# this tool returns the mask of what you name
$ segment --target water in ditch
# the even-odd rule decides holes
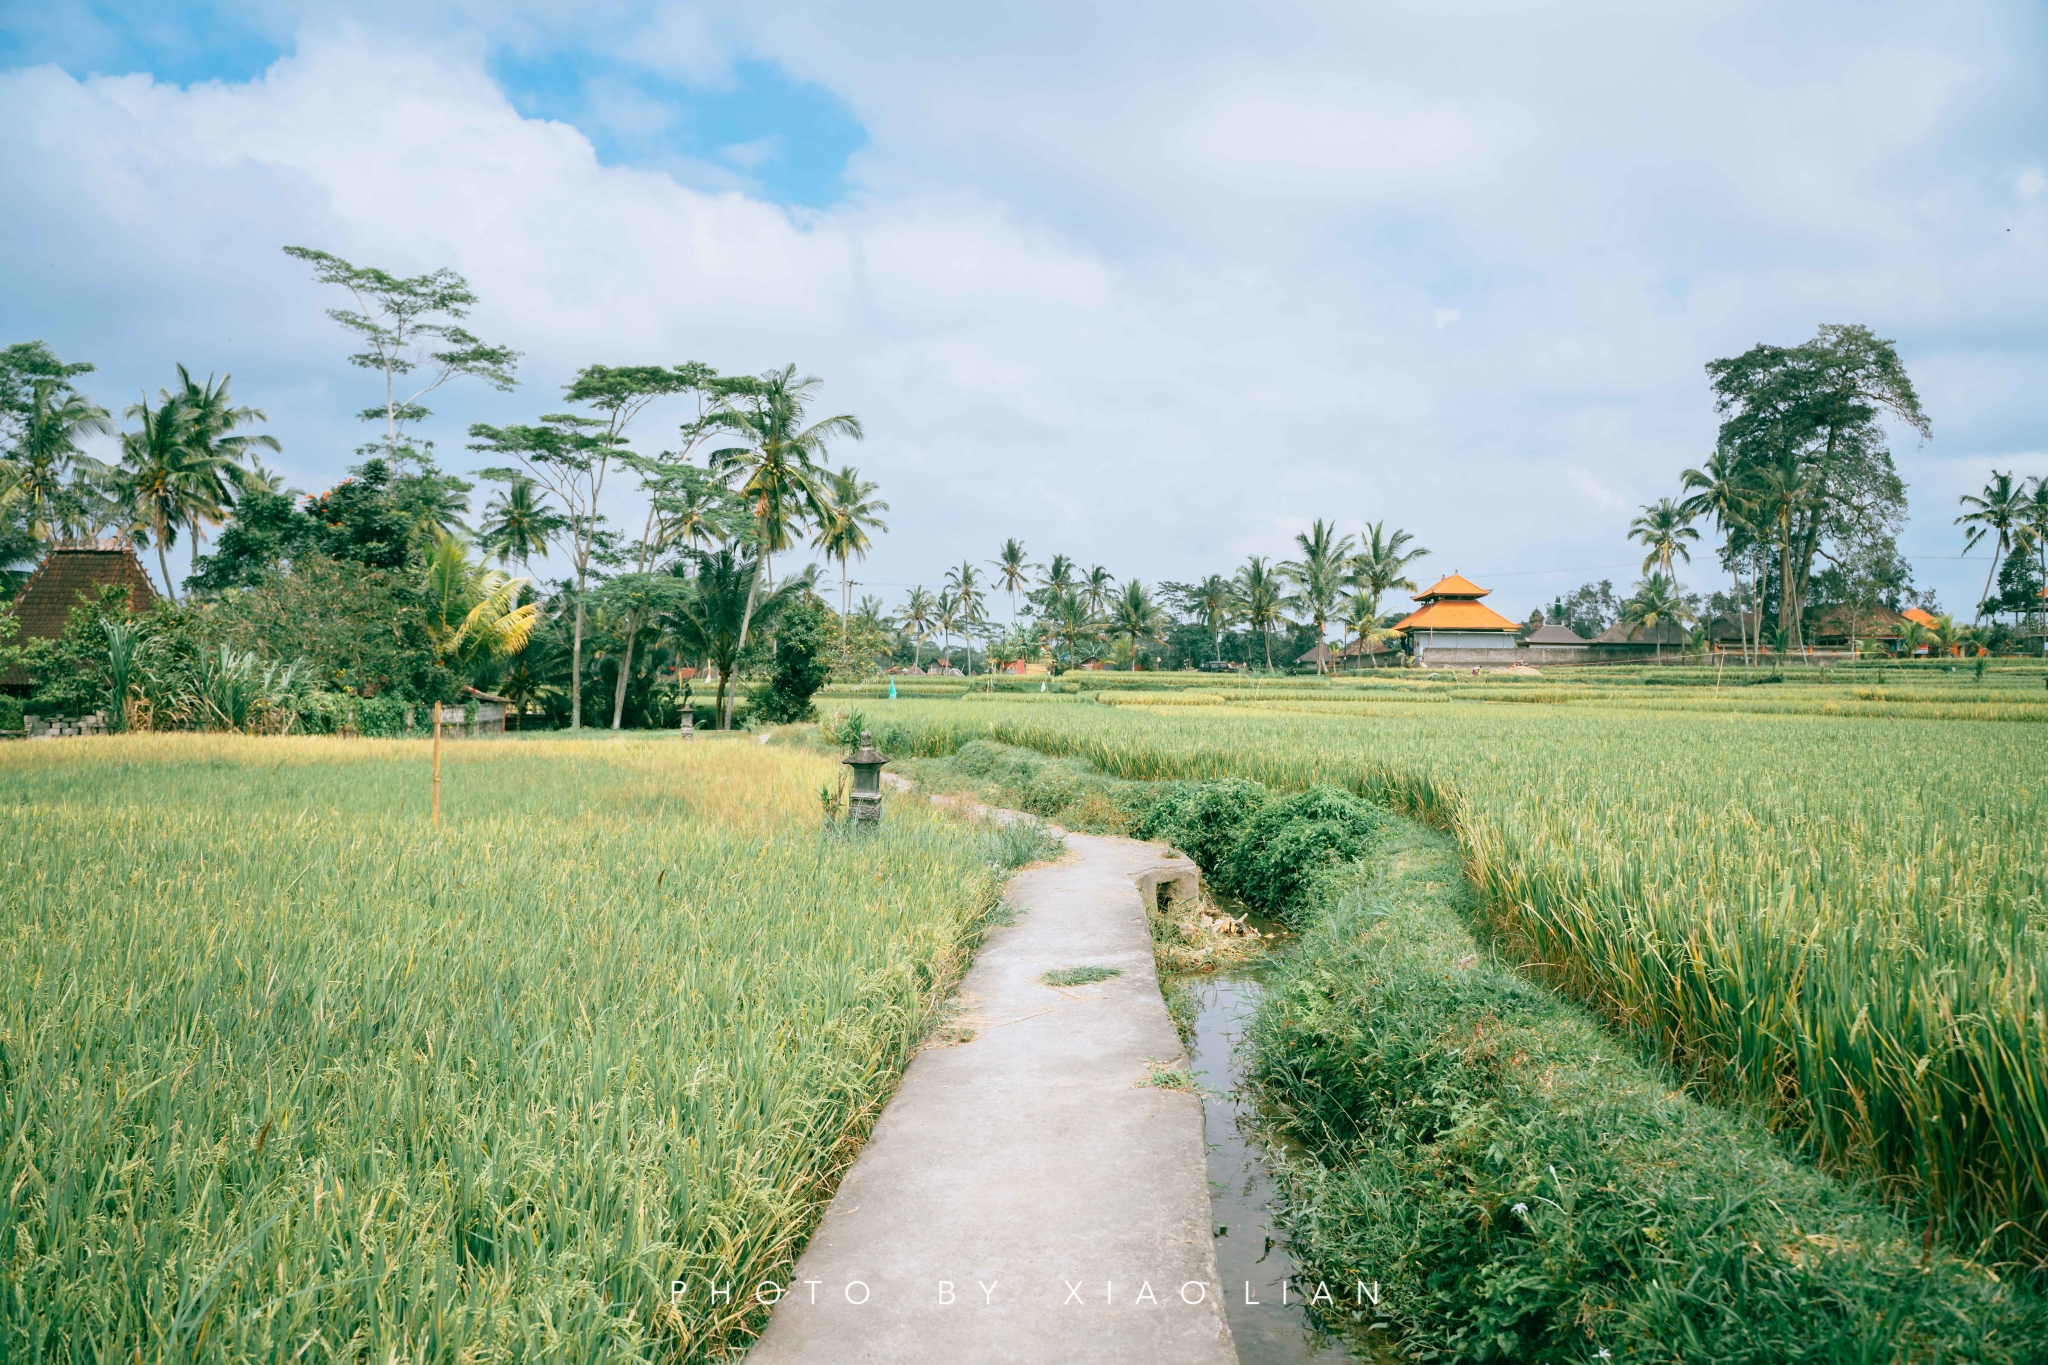
[[[1350,1359],[1343,1342],[1314,1330],[1303,1311],[1303,1292],[1273,1209],[1277,1194],[1262,1142],[1253,1134],[1238,1056],[1238,1043],[1263,994],[1256,968],[1196,980],[1188,987],[1195,995],[1197,1009],[1190,1063],[1203,1096],[1215,1246],[1229,1323],[1241,1365],[1286,1365],[1309,1361],[1335,1363]]]

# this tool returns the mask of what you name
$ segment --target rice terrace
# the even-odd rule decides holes
[[[1694,5],[755,7],[154,6],[57,2],[0,20],[0,769],[0,1365],[2048,1365],[2048,292],[2047,29],[2031,6]]]

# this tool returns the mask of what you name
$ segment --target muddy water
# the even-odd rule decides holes
[[[1215,1245],[1230,1326],[1242,1365],[1289,1365],[1303,1361],[1340,1362],[1349,1358],[1343,1344],[1312,1329],[1302,1309],[1302,1291],[1272,1208],[1277,1194],[1261,1142],[1251,1133],[1236,1046],[1262,995],[1255,969],[1203,978],[1196,986],[1198,1007],[1190,1062],[1203,1095]]]

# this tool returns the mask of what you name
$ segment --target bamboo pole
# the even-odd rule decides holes
[[[440,823],[441,756],[441,740],[442,712],[441,703],[434,701],[432,809],[432,822],[437,828]]]

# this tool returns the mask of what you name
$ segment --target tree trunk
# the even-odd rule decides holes
[[[176,605],[178,601],[168,568],[164,547],[164,541],[161,526],[157,531],[157,552],[159,557],[160,567],[164,577],[167,593],[172,604]]]
[[[581,648],[584,632],[584,606],[582,590],[582,575],[580,571],[572,634],[572,732],[580,730],[581,702]]]
[[[625,699],[636,637],[640,625],[637,611],[629,616],[627,624],[626,647],[621,663],[616,687],[611,729],[617,731],[621,730],[623,705]]]
[[[1973,625],[1981,623],[1983,601],[1988,598],[1991,584],[2004,554],[2004,536],[2001,532],[1994,551],[1990,569],[1973,618]]]
[[[1791,533],[1788,525],[1780,547],[1780,628],[1785,636],[1787,654],[1801,646],[1801,637],[1798,598],[1792,575],[1792,556]]]
[[[756,570],[744,605],[740,633],[733,657],[731,669],[721,668],[720,711],[722,730],[731,730],[731,710],[736,690],[727,687],[728,676],[736,671],[739,658],[743,655],[753,608],[763,576],[768,572],[766,565],[767,555],[765,550],[757,552]]]

